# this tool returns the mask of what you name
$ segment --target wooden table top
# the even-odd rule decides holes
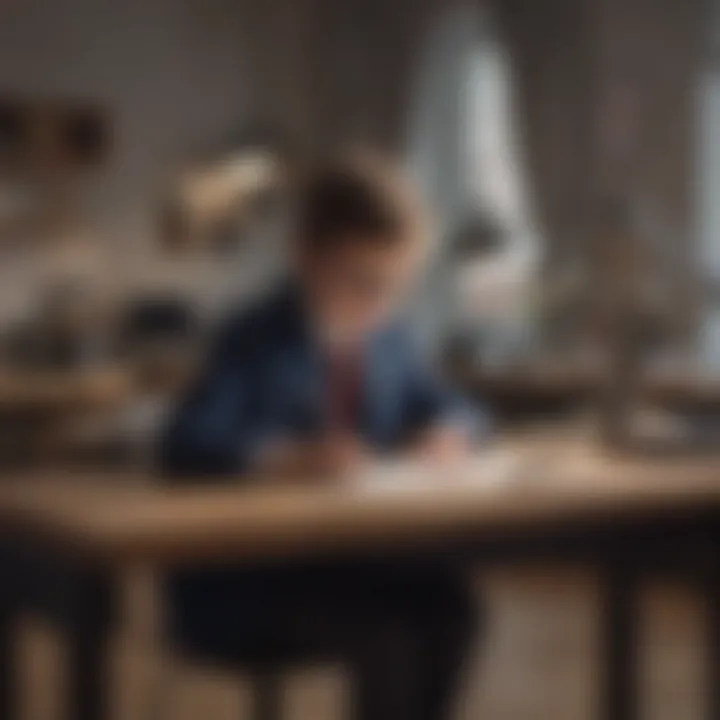
[[[61,476],[10,479],[0,487],[0,520],[36,532],[76,552],[107,562],[143,561],[161,563],[231,556],[240,560],[283,555],[443,538],[487,530],[523,530],[545,524],[611,519],[630,514],[720,506],[720,459],[631,460],[610,456],[585,441],[522,441],[509,442],[488,452],[512,458],[499,477],[473,477],[472,463],[450,476],[410,488],[381,488],[369,486],[303,487],[284,485],[159,488],[134,478]],[[492,466],[482,471],[492,476]]]

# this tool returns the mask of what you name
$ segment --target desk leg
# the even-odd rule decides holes
[[[0,718],[7,718],[11,720],[18,718],[16,677],[15,668],[15,625],[10,603],[4,598],[0,598]]]
[[[604,692],[602,698],[603,706],[601,716],[604,720],[635,720],[639,717],[638,656],[638,628],[639,621],[637,589],[636,579],[629,570],[616,567],[609,570],[605,578],[605,601],[603,609]]]
[[[68,657],[69,687],[68,698],[69,706],[67,716],[68,720],[106,720],[111,717],[109,692],[110,684],[109,640],[111,629],[111,607],[110,586],[103,577],[84,577],[78,581],[68,625]]]
[[[712,568],[707,588],[708,636],[709,644],[707,658],[708,666],[706,678],[708,697],[708,717],[712,720],[720,720],[720,568]]]
[[[253,717],[257,720],[279,720],[282,716],[282,696],[281,677],[275,672],[270,671],[266,672],[261,671],[253,677]]]
[[[19,698],[16,667],[17,661],[16,649],[17,633],[16,597],[19,592],[16,560],[14,556],[12,539],[3,531],[0,535],[0,718],[7,718],[13,720],[19,719]]]

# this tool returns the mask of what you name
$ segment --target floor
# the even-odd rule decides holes
[[[592,720],[597,674],[598,627],[597,622],[598,585],[592,576],[579,570],[536,567],[489,574],[482,582],[492,619],[484,647],[479,651],[458,711],[458,718],[485,720]],[[115,648],[114,686],[117,720],[238,720],[248,699],[242,679],[196,667],[174,666],[151,638],[156,635],[150,579],[140,571],[127,581],[127,625]],[[647,720],[702,720],[704,608],[699,598],[680,588],[661,586],[648,588],[643,601],[643,651],[642,655],[643,711]],[[62,720],[57,710],[62,691],[63,644],[46,629],[27,623],[21,628],[20,658],[25,698],[23,720]],[[286,679],[287,720],[331,720],[341,717],[348,688],[341,674],[331,668],[296,673]]]

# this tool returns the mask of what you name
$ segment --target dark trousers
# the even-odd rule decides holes
[[[354,717],[359,720],[443,720],[451,707],[470,646],[477,637],[479,610],[460,572],[423,563],[354,563],[350,564],[302,566],[257,570],[191,573],[175,579],[171,600],[176,636],[187,651],[196,656],[246,658],[269,658],[278,662],[338,661],[349,671],[352,680]]]

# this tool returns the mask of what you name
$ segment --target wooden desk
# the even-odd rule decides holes
[[[6,647],[9,619],[14,603],[41,610],[48,597],[60,594],[62,619],[72,636],[73,720],[97,720],[105,716],[102,672],[113,607],[113,583],[120,570],[131,563],[150,563],[160,568],[189,561],[280,562],[299,555],[307,556],[415,552],[445,553],[469,559],[521,557],[580,558],[601,568],[608,580],[606,671],[602,716],[616,720],[636,718],[634,589],[640,572],[665,555],[679,559],[682,566],[697,558],[708,559],[710,576],[716,578],[715,560],[720,512],[720,460],[641,462],[608,457],[580,442],[538,440],[509,444],[520,459],[510,478],[498,483],[448,483],[446,487],[416,491],[234,487],[164,490],[126,479],[32,478],[32,483],[16,477],[0,489],[0,523],[6,530],[5,609]],[[4,676],[6,708],[10,708],[8,672]]]
[[[0,522],[13,525],[17,531],[37,533],[73,553],[106,564],[141,562],[168,564],[226,556],[239,560],[367,548],[401,541],[412,544],[429,539],[454,538],[477,532],[515,531],[555,524],[631,519],[643,515],[720,507],[720,458],[632,460],[611,456],[583,443],[525,441],[505,448],[518,457],[509,477],[498,482],[473,482],[461,471],[444,486],[392,490],[324,487],[215,485],[168,489],[135,477],[114,476],[13,478],[0,487]]]

